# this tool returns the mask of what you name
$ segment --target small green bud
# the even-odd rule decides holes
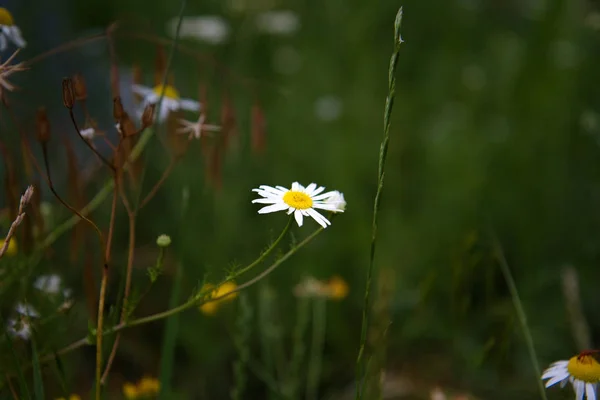
[[[156,243],[159,247],[167,247],[171,244],[171,240],[170,236],[163,234],[157,238]]]

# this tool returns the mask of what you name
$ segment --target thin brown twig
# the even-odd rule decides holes
[[[15,400],[19,400],[19,397],[12,383],[12,379],[10,378],[8,374],[6,374],[6,380],[8,384],[11,394]]]
[[[101,390],[102,364],[103,325],[104,323],[104,307],[106,294],[106,290],[108,278],[108,261],[106,262],[102,271],[102,277],[99,297],[96,334],[96,399],[100,399]],[[115,170],[113,177],[114,181],[113,197],[112,201],[108,235],[108,244],[106,248],[105,259],[110,260],[112,239],[113,237],[117,201],[119,193],[119,171]],[[121,144],[121,139],[117,148],[117,150]]]
[[[163,173],[161,177],[140,203],[138,210],[142,209],[156,194],[160,188],[165,182],[174,169],[179,158],[174,157],[168,166]]]
[[[95,153],[97,157],[99,157],[101,161],[113,171],[117,168],[109,161],[93,146],[91,142],[84,138],[76,121],[72,108],[69,108],[69,114],[73,125],[78,135],[85,144]]]
[[[70,205],[59,195],[55,189],[52,181],[51,176],[48,159],[47,151],[47,147],[46,143],[42,143],[42,149],[45,167],[46,167],[46,181],[50,189],[53,194],[59,201],[64,206],[81,219],[88,223],[96,232],[99,238],[103,252],[107,251],[106,250],[106,242],[103,235],[101,231],[95,223],[83,215],[78,211]],[[108,263],[105,257],[104,259],[104,264]]]
[[[13,221],[5,238],[2,246],[0,249],[0,258],[2,258],[8,249],[11,239],[15,232],[17,227],[21,224],[25,216],[25,208],[31,200],[34,191],[33,186],[29,186],[21,197],[17,216],[15,220]]]
[[[129,239],[127,264],[125,286],[121,314],[119,323],[124,323],[127,316],[127,310],[130,292],[131,290],[131,281],[134,257],[135,243],[136,238],[135,231],[136,214],[127,206],[129,229]],[[101,380],[102,385],[105,384],[113,362],[120,342],[121,332],[118,332],[110,354],[105,367]]]

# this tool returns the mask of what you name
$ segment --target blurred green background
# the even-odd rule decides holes
[[[209,122],[219,123],[223,93],[230,93],[239,133],[223,156],[221,187],[209,184],[201,143],[195,142],[158,195],[138,217],[135,282],[144,282],[146,269],[155,260],[154,239],[164,232],[174,238],[166,272],[135,313],[141,316],[166,309],[172,288],[174,265],[183,266],[182,302],[206,275],[213,282],[223,278],[227,265],[251,262],[287,222],[283,214],[258,215],[250,189],[262,184],[289,186],[292,182],[315,183],[344,192],[349,207],[318,238],[260,284],[246,291],[255,316],[249,324],[251,359],[268,367],[263,342],[289,357],[298,304],[292,288],[307,274],[324,280],[336,274],[347,280],[351,291],[346,299],[328,305],[319,399],[351,399],[360,329],[389,58],[393,47],[393,21],[399,5],[404,8],[397,90],[378,238],[373,338],[388,328],[386,341],[375,339],[372,374],[384,369],[384,398],[427,399],[433,386],[486,399],[536,399],[537,384],[511,300],[492,248],[490,233],[497,235],[516,281],[542,368],[597,342],[600,316],[597,289],[600,242],[600,123],[597,69],[600,16],[597,3],[580,0],[447,1],[419,0],[366,2],[354,0],[307,1],[233,0],[225,1],[187,1],[181,44],[205,56],[201,64],[188,54],[177,52],[170,70],[182,97],[198,98],[199,84],[207,88]],[[117,19],[125,32],[171,37],[180,5],[177,1],[36,1],[8,3],[29,45],[18,57],[23,61],[76,38],[100,32]],[[238,355],[233,342],[240,305],[237,299],[210,318],[193,309],[180,315],[173,376],[174,399],[227,399],[233,382],[232,363]],[[76,139],[61,101],[60,78],[80,71],[87,80],[91,113],[106,130],[112,124],[108,49],[102,40],[44,59],[13,79],[22,89],[9,95],[24,123],[32,127],[31,117],[38,104],[47,106],[56,133]],[[87,319],[82,283],[84,253],[100,251],[93,239],[74,263],[70,260],[68,234],[57,242],[38,272],[59,272],[74,289],[77,304],[48,334],[47,350],[65,345],[85,335]],[[118,393],[121,382],[158,374],[164,323],[158,322],[125,331],[110,382]],[[116,34],[122,91],[128,107],[133,107],[127,93],[133,63],[140,65],[148,86],[152,84],[156,46],[143,39]],[[74,393],[87,394],[92,384],[94,351],[92,346],[63,357]],[[149,189],[169,163],[164,150],[156,140],[150,145],[144,186]],[[261,153],[251,150],[251,107],[259,102],[266,118],[266,150]],[[116,270],[125,263],[127,248],[126,214],[120,207],[114,246]],[[246,399],[280,398],[254,372],[250,371]],[[58,144],[52,160],[57,185],[66,189],[65,163]],[[44,187],[43,199],[51,203],[55,222],[69,217]],[[110,206],[108,201],[93,216],[105,230]],[[81,169],[93,160],[86,148],[76,144]],[[572,333],[580,310],[586,333],[579,339]],[[119,272],[115,272],[108,295],[112,302],[118,296]],[[311,221],[292,231],[300,239],[317,225]],[[88,201],[104,181],[101,177],[85,189]],[[181,216],[182,189],[189,189],[189,206]],[[551,398],[570,398],[571,390],[552,389]],[[569,309],[568,295],[581,299],[582,310]],[[580,280],[579,290],[563,289],[572,277]],[[17,137],[10,129],[2,136]]]

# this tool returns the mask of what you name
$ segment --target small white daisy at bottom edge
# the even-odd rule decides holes
[[[546,380],[545,387],[547,388],[559,383],[562,388],[569,382],[572,384],[576,395],[575,400],[597,400],[596,392],[597,386],[600,381],[600,363],[597,362],[593,355],[588,352],[584,352],[567,360],[558,361],[551,364],[544,372],[541,379]]]
[[[311,217],[324,228],[332,223],[315,209],[320,209],[336,213],[343,212],[346,204],[342,194],[337,191],[333,191],[322,193],[325,189],[324,187],[319,187],[314,183],[309,184],[306,188],[297,182],[293,182],[291,189],[280,186],[273,187],[264,185],[252,190],[258,193],[262,198],[252,200],[252,203],[268,204],[257,212],[263,214],[281,211],[287,211],[288,216],[293,213],[298,226],[303,226],[303,217]],[[336,199],[332,203],[330,199]]]

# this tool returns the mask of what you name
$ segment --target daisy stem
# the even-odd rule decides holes
[[[501,245],[495,234],[492,234],[492,238],[494,250],[499,262],[499,265],[509,290],[525,340],[526,346],[528,350],[531,362],[536,375],[536,379],[541,398],[547,400],[547,398],[543,382],[540,378],[541,376],[541,369],[537,360],[537,355],[535,349],[531,332],[528,326],[527,319],[515,282],[509,267]]]
[[[287,233],[292,225],[293,217],[290,217],[285,227],[278,237],[255,261],[243,268],[235,272],[232,276],[228,278],[225,282],[231,281],[245,273],[264,261],[272,252],[276,248],[283,238]]]
[[[364,299],[360,343],[359,349],[356,362],[356,369],[355,373],[356,387],[355,399],[359,400],[363,397],[362,382],[364,381],[366,368],[364,359],[367,336],[367,332],[369,324],[369,314],[372,280],[374,269],[374,262],[376,246],[377,228],[377,220],[384,180],[385,164],[387,157],[390,136],[389,134],[391,123],[390,119],[392,112],[395,96],[395,87],[396,81],[395,74],[399,57],[399,52],[402,41],[400,33],[403,12],[401,6],[395,18],[394,29],[394,51],[391,56],[388,74],[388,94],[386,98],[384,116],[384,133],[382,142],[380,146],[378,173],[378,181],[373,210],[372,227],[372,233],[369,263],[367,271],[366,284]]]
[[[169,310],[148,316],[123,322],[109,329],[103,330],[100,334],[107,335],[117,333],[129,327],[141,325],[167,318],[185,310],[211,302],[220,300],[231,295],[254,285],[269,275],[299,250],[315,238],[324,228],[320,227],[307,237],[289,250],[266,269],[250,280],[238,286],[229,292],[217,297],[203,299],[199,302],[197,297],[193,296],[186,302]],[[39,359],[40,364],[53,360],[57,357],[71,352],[82,347],[90,344],[89,339],[85,337],[51,354],[47,354]],[[226,280],[217,285],[219,286],[228,281]]]

